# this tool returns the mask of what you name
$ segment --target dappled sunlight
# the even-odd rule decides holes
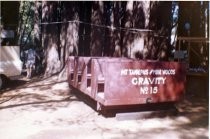
[[[73,55],[78,55],[78,35],[77,31],[79,27],[78,24],[79,23],[73,22],[72,23],[68,23],[68,26],[66,30],[66,34],[65,43],[67,44],[65,44],[67,47],[66,56]],[[66,58],[67,60],[67,57]]]
[[[189,138],[192,139],[196,139],[201,137],[204,138],[208,138],[208,129],[206,128],[193,128],[189,126],[187,128],[186,125],[193,122],[186,117],[181,117],[183,116],[180,117],[176,117],[175,119],[172,117],[160,118],[162,119],[156,118],[134,121],[122,121],[117,124],[118,125],[113,125],[115,130],[111,130],[111,128],[109,127],[105,127],[103,126],[104,129],[110,129],[110,133],[111,131],[115,137],[122,138],[124,132],[126,137],[138,138],[139,137],[144,138],[148,138],[157,139],[155,138],[167,139],[170,135],[170,138],[181,139]]]
[[[58,47],[56,43],[56,40],[53,39],[53,35],[49,40],[48,45],[47,55],[46,59],[47,65],[45,72],[45,76],[47,77],[59,71],[60,69],[60,63],[59,56],[57,51],[57,47]]]
[[[195,98],[191,99],[187,98],[182,101],[182,103],[178,103],[177,105],[179,112],[196,112],[194,113],[199,112],[208,112],[209,110],[209,109],[208,105],[205,106],[207,107],[204,107],[204,103],[205,104],[208,104],[208,100],[204,98],[198,98],[200,97],[196,98],[199,100],[195,100]],[[186,107],[187,106],[189,107]]]
[[[18,134],[13,135],[13,134],[6,135],[9,137],[23,138],[23,136],[31,139],[42,138],[52,138],[53,133],[60,134],[77,138],[90,138],[95,137],[102,138],[100,137],[109,138],[140,138],[158,139],[156,138],[166,139],[170,136],[171,139],[197,139],[199,138],[208,139],[208,101],[204,98],[188,98],[176,105],[179,113],[175,115],[159,116],[153,116],[149,118],[143,118],[136,120],[125,120],[119,121],[114,117],[105,117],[101,115],[83,101],[89,101],[91,100],[81,96],[81,94],[69,87],[66,79],[59,79],[56,75],[45,80],[38,80],[27,82],[14,90],[9,90],[1,95],[0,102],[0,121],[1,119],[0,127],[4,126],[3,130],[0,131],[0,135],[1,139],[8,132],[13,133],[17,130]],[[9,129],[15,124],[14,130]],[[27,135],[23,133],[28,132]],[[3,101],[3,99],[8,101]]]
[[[48,108],[48,103],[53,105],[49,105],[49,108],[54,107],[55,109],[57,105],[58,107],[62,106],[58,103],[60,103],[71,100],[70,96],[67,82],[65,82],[65,80],[58,82],[57,78],[53,77],[51,79],[43,80],[39,82],[32,82],[29,84],[24,84],[23,87],[21,87],[15,90],[9,90],[9,91],[2,94],[0,100],[0,109],[11,108],[15,107],[28,105],[34,107],[36,106],[34,105],[40,105],[40,109],[42,106],[44,110]]]

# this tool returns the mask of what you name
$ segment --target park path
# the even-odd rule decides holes
[[[35,78],[29,81],[23,78],[11,81],[11,85],[2,91],[0,95],[0,138],[3,139],[72,139],[76,138],[81,139],[87,138],[94,139],[92,138],[102,139],[100,138],[109,139],[121,139],[125,138],[134,139],[181,139],[206,139],[209,137],[208,132],[209,119],[208,110],[208,97],[202,97],[192,96],[187,98],[176,106],[180,113],[175,116],[156,117],[133,120],[118,120],[114,117],[105,117],[99,114],[81,99],[77,98],[69,87],[65,79],[60,79],[56,76],[43,80]]]

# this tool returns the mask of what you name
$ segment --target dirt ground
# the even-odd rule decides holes
[[[209,138],[209,99],[208,95],[186,95],[185,99],[176,105],[178,112],[176,115],[169,115],[158,117],[131,119],[120,120],[113,116],[107,117],[98,113],[95,109],[86,103],[87,102],[86,97],[80,97],[70,88],[69,87],[65,79],[60,79],[56,76],[43,80],[38,78],[34,78],[30,80],[27,80],[21,77],[20,79],[13,79],[7,87],[1,91],[0,96],[0,139],[81,139],[93,138],[102,139],[123,139],[125,138],[134,139],[205,139]]]

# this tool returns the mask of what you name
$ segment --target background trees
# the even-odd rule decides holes
[[[44,58],[43,62],[46,68],[45,73],[47,76],[61,71],[65,67],[65,63],[69,55],[90,56],[129,57],[139,59],[145,59],[166,60],[170,57],[175,46],[176,36],[190,36],[209,37],[209,2],[184,2],[144,1],[139,1],[135,2],[129,1],[108,1],[104,2],[100,1],[72,1],[74,2],[66,1],[41,1],[43,2],[35,1],[22,1],[16,2],[15,6],[10,3],[14,2],[1,2],[1,6],[2,16],[1,21],[4,26],[9,26],[8,22],[17,24],[13,29],[17,31],[16,37],[18,41],[17,42],[22,48],[29,42],[44,50]],[[15,14],[8,15],[7,12],[12,7],[20,10],[16,10]],[[186,31],[186,25],[188,28],[190,24],[190,29]]]

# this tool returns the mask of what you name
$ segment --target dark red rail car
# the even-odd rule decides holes
[[[186,74],[186,67],[184,63],[176,62],[167,62],[153,61],[137,60],[126,58],[95,57],[69,57],[68,62],[68,81],[70,85],[78,89],[98,102],[99,110],[101,105],[106,106],[130,105],[139,104],[155,103],[168,102],[176,102],[183,98],[185,88]]]

